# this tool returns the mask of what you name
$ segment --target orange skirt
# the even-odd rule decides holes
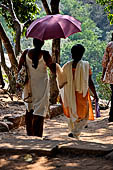
[[[86,96],[84,98],[83,95],[77,92],[75,92],[76,100],[76,104],[77,114],[79,119],[83,119],[87,117],[88,111],[89,109],[89,120],[94,120],[94,116],[92,106],[90,95],[89,90],[88,91],[88,92]],[[63,109],[65,116],[68,116],[66,117],[70,118],[69,108],[68,107],[64,107],[64,103],[63,105]]]

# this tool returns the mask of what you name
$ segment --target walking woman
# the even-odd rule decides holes
[[[68,62],[61,68],[60,67],[57,63],[56,66],[57,81],[60,89],[60,91],[61,96],[62,100],[64,113],[66,115],[68,123],[69,131],[71,132],[67,135],[70,137],[74,137],[78,139],[82,130],[86,125],[88,120],[92,120],[94,119],[92,107],[90,98],[89,89],[93,92],[94,96],[94,100],[95,98],[98,102],[98,98],[95,89],[94,84],[91,77],[92,73],[88,62],[82,60],[82,57],[85,51],[85,49],[81,44],[77,44],[73,46],[71,50],[72,56],[72,60]]]
[[[26,65],[28,74],[28,80],[26,84],[25,85],[23,93],[23,98],[25,102],[26,108],[26,125],[27,135],[33,136],[37,136],[41,137],[43,136],[43,132],[44,118],[45,118],[47,113],[48,113],[49,99],[49,78],[47,70],[47,67],[49,67],[52,72],[55,73],[56,71],[56,64],[54,63],[52,63],[52,59],[48,51],[41,50],[42,46],[44,45],[44,41],[42,41],[38,39],[33,39],[33,42],[34,48],[25,50],[22,55],[20,59],[18,70],[18,71],[21,69],[23,61],[26,61]],[[28,94],[28,96],[25,95]],[[17,86],[18,88],[18,83]]]

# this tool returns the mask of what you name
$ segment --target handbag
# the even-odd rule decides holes
[[[27,49],[24,59],[23,61],[22,59],[22,62],[20,66],[21,69],[19,71],[17,76],[16,83],[23,89],[25,85],[28,80],[28,75],[26,61],[26,55],[28,51],[28,49]]]
[[[24,101],[24,102],[29,103],[33,102],[32,101],[32,97],[31,88],[30,80],[29,71],[27,69],[26,61],[26,57],[25,55],[24,60],[22,60],[20,67],[21,65],[20,69],[21,68],[18,73],[16,81],[16,83],[20,86],[21,90],[24,90],[22,91],[25,93],[21,94],[21,96]],[[18,90],[17,88],[17,96],[19,94],[20,97],[20,89]]]
[[[100,115],[100,111],[98,102],[95,100],[95,110],[96,118],[101,117]]]
[[[23,89],[24,87],[24,86],[28,79],[27,69],[25,65],[22,65],[22,66],[19,72],[18,73],[16,81],[17,85],[18,83]]]

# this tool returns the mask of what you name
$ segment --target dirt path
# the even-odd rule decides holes
[[[44,156],[40,157],[34,154],[32,157],[32,161],[29,161],[25,159],[26,157],[26,155],[22,154],[18,155],[14,154],[16,155],[3,155],[0,160],[0,169],[3,170],[113,170],[113,163],[109,161],[102,158],[98,158],[92,157],[93,158],[86,156],[80,157],[73,157],[67,156],[63,157],[59,156],[55,157],[48,157]]]
[[[56,155],[55,157],[41,156],[38,155],[34,153],[29,155],[25,153],[21,152],[20,154],[15,153],[13,154],[9,153],[1,155],[0,153],[0,169],[3,170],[58,170],[80,170],[87,170],[113,170],[113,162],[112,162],[101,157],[93,157],[86,155],[82,155],[78,157],[77,155],[64,155],[66,156]],[[108,114],[109,110],[102,111],[101,109],[101,117],[97,119],[96,117],[94,121],[90,121],[88,124],[88,128],[85,128],[82,133],[80,139],[81,140],[77,143],[84,142],[93,142],[97,144],[105,144],[110,146],[113,145],[113,123],[109,123],[108,120]],[[51,144],[51,142],[60,141],[64,142],[65,141],[69,141],[77,142],[75,141],[77,140],[68,138],[67,133],[68,135],[68,130],[66,120],[66,118],[62,115],[52,119],[46,119],[45,121],[44,136],[48,138],[43,142]],[[4,117],[3,116],[8,114],[12,115],[13,114],[17,114],[25,111],[25,107],[23,105],[21,106],[13,104],[7,95],[0,94],[0,119]],[[0,138],[1,142],[5,140],[8,142],[9,138],[13,142],[14,138],[18,140],[18,144],[20,141],[26,141],[21,139],[27,139],[27,144],[31,146],[33,146],[35,143],[38,144],[39,139],[26,136],[26,134],[25,127],[21,127],[21,128],[14,130],[9,133],[4,133],[0,134]],[[15,148],[17,143],[16,142],[14,146]]]

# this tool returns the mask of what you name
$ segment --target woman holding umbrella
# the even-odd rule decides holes
[[[22,55],[20,59],[18,70],[18,71],[21,70],[23,64],[25,61],[26,65],[28,74],[28,80],[25,85],[24,90],[23,96],[24,100],[27,99],[31,99],[25,101],[26,109],[26,125],[27,135],[33,136],[37,136],[42,137],[43,133],[43,130],[44,118],[48,112],[49,98],[49,79],[47,71],[47,67],[49,67],[52,72],[55,73],[56,71],[56,64],[51,62],[53,61],[52,60],[50,55],[48,51],[41,50],[42,46],[44,45],[44,41],[34,38],[33,41],[34,48],[25,50]],[[17,84],[17,88],[19,88],[19,84]],[[28,97],[26,97],[26,96],[26,91],[28,95]]]
[[[42,57],[40,56],[43,56],[45,63],[46,61],[46,66],[48,66],[49,67],[51,71],[55,73],[56,64],[52,62],[50,55],[46,52],[43,53],[41,49],[43,43],[37,43],[37,45],[35,44],[34,43],[35,49],[31,50],[27,52],[28,59],[29,59],[29,57],[32,62],[33,63],[28,65],[28,60],[27,62],[28,70],[32,72],[31,70],[33,70],[33,73],[29,75],[31,76],[31,78],[32,96],[34,96],[35,96],[37,92],[37,95],[35,99],[32,97],[32,101],[34,99],[32,102],[32,108],[30,104],[27,104],[31,107],[26,115],[26,118],[33,114],[32,123],[32,125],[26,127],[31,127],[31,134],[30,132],[31,135],[33,130],[33,134],[34,133],[36,125],[37,124],[43,124],[43,120],[45,111],[44,110],[46,108],[47,102],[48,101],[47,98],[48,98],[46,94],[48,94],[48,83],[47,73],[46,73],[44,65],[43,66],[43,70],[40,66],[40,62],[43,63],[42,61]],[[30,25],[27,30],[26,35],[27,39],[29,37],[36,38],[41,40],[40,42],[44,40],[52,39],[65,38],[71,35],[72,34],[79,32],[81,32],[81,22],[71,16],[65,15],[57,14],[55,15],[48,15],[41,18],[39,18],[33,21]],[[37,71],[35,74],[34,71],[30,65],[33,65],[34,69],[36,66],[36,70],[40,70],[37,74]],[[37,79],[37,83],[36,90],[35,90],[33,82],[36,81]],[[44,125],[39,125],[41,126],[36,128],[42,129],[42,126]],[[40,95],[41,91],[43,91],[44,93],[41,93],[44,95]],[[41,75],[45,76],[42,79]],[[41,115],[40,113],[44,112]],[[34,116],[37,115],[38,115],[38,117]],[[42,133],[39,135],[42,136]],[[33,77],[33,75],[35,75],[34,78]],[[42,100],[43,98],[44,96],[44,100]],[[25,120],[29,120],[31,119],[27,119]],[[47,90],[44,92],[45,89]],[[38,57],[33,57],[36,56]],[[46,74],[41,74],[44,73]],[[35,104],[36,101],[36,106]],[[30,123],[31,125],[31,120]],[[38,56],[37,54],[38,52]],[[37,66],[38,64],[38,68]],[[40,78],[41,76],[41,80]],[[38,100],[39,98],[39,102]]]

